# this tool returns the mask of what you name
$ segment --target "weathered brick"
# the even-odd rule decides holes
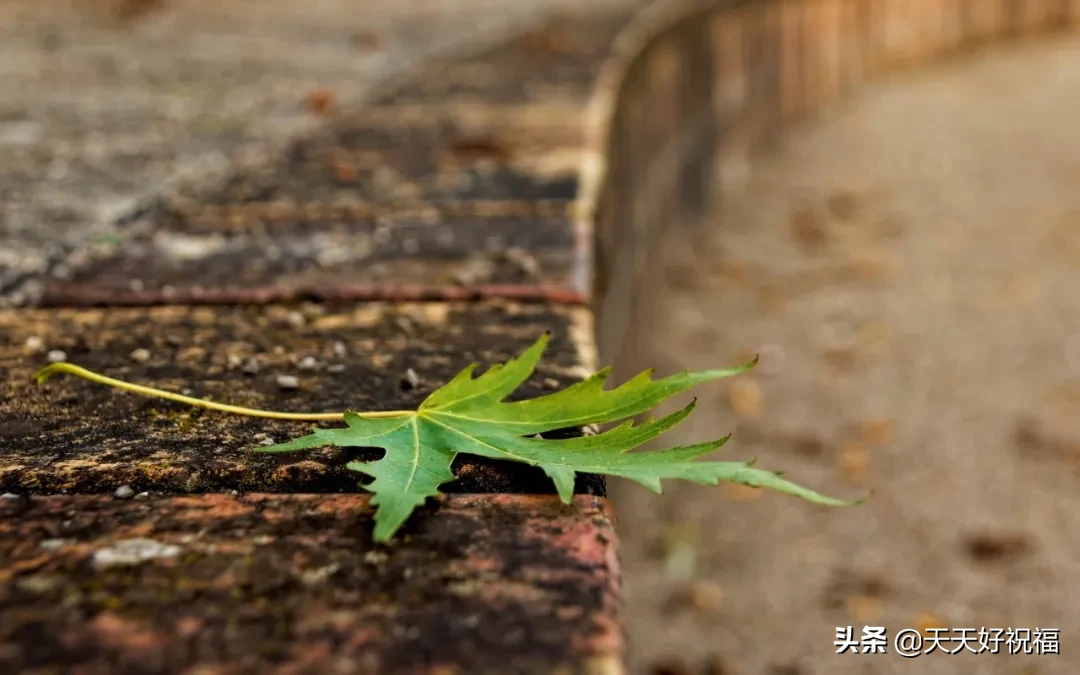
[[[126,483],[138,491],[195,492],[235,490],[336,492],[357,490],[358,474],[345,470],[345,464],[365,451],[335,447],[288,455],[251,454],[263,434],[279,441],[306,433],[312,424],[242,417],[141,397],[68,376],[35,386],[30,374],[45,363],[44,350],[62,350],[73,363],[120,379],[249,407],[300,412],[415,408],[432,390],[448,381],[472,360],[489,366],[517,355],[547,330],[553,339],[534,377],[514,396],[536,396],[567,385],[584,375],[582,344],[587,328],[586,309],[493,301],[486,303],[413,304],[347,303],[338,306],[188,307],[12,311],[0,314],[0,331],[13,339],[0,348],[0,372],[5,372],[6,394],[0,400],[4,442],[0,448],[0,492],[109,492]],[[551,492],[551,482],[541,473],[521,465],[461,457],[455,466],[459,480],[447,489],[478,492]],[[275,380],[280,375],[299,377],[299,387],[285,392]],[[403,384],[402,377],[410,367],[419,378],[415,387]],[[583,479],[582,490],[603,491],[602,482]],[[149,351],[146,361],[135,361],[131,355],[136,348]],[[42,349],[29,354],[25,345],[32,336]],[[259,366],[255,375],[244,371],[253,358]],[[311,357],[314,367],[302,370],[299,361]]]
[[[158,673],[454,673],[477,675],[576,673],[615,672],[622,651],[612,515],[605,499],[580,495],[568,506],[549,496],[453,495],[426,507],[389,546],[372,545],[367,497],[352,495],[249,495],[236,497],[213,495],[122,501],[102,496],[48,497],[0,502],[0,668],[3,672]]]

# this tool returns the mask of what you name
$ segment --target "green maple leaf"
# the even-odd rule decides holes
[[[242,415],[291,420],[345,420],[346,429],[319,429],[294,441],[255,450],[259,452],[290,452],[325,446],[384,448],[384,456],[373,462],[350,462],[347,467],[375,479],[362,487],[375,494],[370,502],[376,507],[374,540],[384,542],[392,538],[418,505],[439,494],[439,486],[455,479],[450,467],[459,452],[539,466],[552,480],[563,503],[571,501],[576,475],[580,472],[615,476],[633,480],[660,494],[662,479],[677,479],[713,485],[723,481],[773,489],[822,505],[845,506],[862,502],[833,499],[783,479],[780,473],[756,468],[753,461],[699,461],[701,457],[724,445],[730,436],[705,443],[644,452],[630,452],[666,432],[691,414],[695,402],[670,415],[636,424],[629,419],[646,412],[672,396],[703,382],[737,375],[752,368],[757,360],[731,369],[681,373],[653,381],[649,370],[610,390],[603,389],[611,370],[606,368],[564,390],[541,397],[511,402],[503,401],[531,375],[550,337],[546,333],[519,357],[491,368],[474,378],[475,362],[429,396],[415,411],[320,413],[285,413],[250,409],[194,398],[109,378],[68,363],[50,364],[33,375],[39,383],[58,372],[66,372],[124,390]],[[599,434],[556,440],[539,437],[544,432],[619,421],[624,423]]]
[[[375,478],[364,488],[375,494],[371,502],[376,506],[374,540],[389,540],[417,506],[439,493],[440,485],[455,479],[450,468],[458,452],[539,466],[552,480],[563,503],[570,501],[578,471],[633,479],[659,494],[662,479],[679,479],[712,485],[721,480],[777,490],[824,505],[847,505],[851,502],[833,499],[785,480],[777,473],[755,468],[752,462],[693,461],[723,445],[730,436],[701,444],[647,452],[628,452],[661,435],[690,415],[695,402],[672,414],[638,424],[628,421],[601,434],[558,440],[542,439],[535,435],[554,430],[623,420],[644,413],[669,397],[702,382],[731,376],[748,370],[755,362],[731,369],[681,373],[655,381],[648,370],[615,389],[603,389],[611,369],[603,369],[587,379],[551,395],[508,403],[503,400],[531,376],[549,339],[546,334],[520,356],[474,377],[475,363],[433,393],[417,409],[390,417],[368,418],[360,414],[345,413],[346,429],[319,429],[294,441],[257,450],[261,452],[288,452],[329,445],[385,448],[386,453],[379,461],[350,463],[347,467]]]

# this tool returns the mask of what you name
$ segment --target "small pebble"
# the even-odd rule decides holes
[[[275,444],[275,439],[268,437],[259,441],[259,445],[266,446],[271,446]]]
[[[299,328],[304,326],[307,321],[303,314],[297,311],[292,311],[286,316],[286,321],[289,326],[293,328]]]
[[[279,375],[276,379],[277,385],[284,390],[294,390],[299,388],[299,377],[288,375]]]
[[[115,490],[114,495],[117,499],[128,499],[132,498],[135,494],[134,490],[128,485],[123,485]]]
[[[134,498],[137,500],[148,499],[150,495],[149,491],[146,491],[136,494]]]
[[[51,363],[57,363],[66,361],[67,357],[66,353],[61,350],[52,350],[47,353],[46,359]]]
[[[389,556],[384,552],[376,550],[372,550],[364,554],[363,559],[363,563],[370,565],[377,565],[386,562]]]
[[[339,373],[344,371],[346,366],[343,364],[334,364],[327,367],[327,371],[331,373]]]
[[[151,560],[177,557],[181,552],[180,547],[163,543],[148,539],[138,538],[118,541],[110,546],[96,551],[92,558],[94,565],[100,568],[105,567],[134,565]]]
[[[130,357],[133,361],[140,363],[146,363],[150,358],[150,353],[147,349],[139,348],[131,352]]]
[[[243,360],[240,356],[233,354],[229,354],[226,358],[226,364],[229,369],[235,369],[241,367],[243,364]]]
[[[307,356],[300,360],[297,365],[297,368],[304,371],[308,371],[315,370],[318,366],[318,362],[315,358],[311,356]]]
[[[416,388],[419,384],[420,380],[417,374],[412,368],[408,368],[402,376],[400,380],[401,389],[410,390]]]
[[[34,353],[38,352],[44,349],[44,340],[38,336],[29,336],[24,343],[24,347],[26,351]]]
[[[333,354],[338,358],[343,358],[347,355],[347,351],[346,347],[344,343],[340,341],[335,341],[332,348],[333,350]]]
[[[312,586],[320,584],[324,582],[333,575],[341,568],[337,563],[309,570],[305,570],[301,575],[301,583],[307,586]]]
[[[502,256],[505,261],[519,269],[526,276],[534,279],[541,277],[541,269],[539,264],[535,257],[526,250],[516,247],[511,247],[502,252]]]
[[[242,371],[247,374],[252,375],[256,374],[260,371],[261,367],[259,360],[253,357],[248,359],[244,364],[242,368]]]
[[[14,515],[22,513],[28,510],[31,506],[31,502],[28,496],[11,493],[4,493],[0,499],[4,508],[0,509],[0,514],[9,515]]]

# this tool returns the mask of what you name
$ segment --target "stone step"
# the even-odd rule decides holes
[[[2,500],[0,524],[0,668],[3,672],[158,673],[506,673],[537,674],[618,671],[621,640],[612,515],[604,499],[580,495],[568,507],[552,496],[451,495],[426,508],[388,547],[372,545],[368,499],[362,495],[252,494],[240,496],[208,495],[122,500],[107,496],[61,496]]]
[[[8,393],[0,402],[4,441],[0,449],[0,491],[40,494],[110,492],[126,484],[136,491],[193,493],[214,491],[331,492],[356,491],[358,476],[344,467],[359,456],[350,450],[329,448],[283,455],[253,454],[260,442],[283,441],[308,433],[313,424],[234,416],[121,392],[84,380],[60,376],[38,386],[30,378],[50,350],[61,350],[70,362],[122,380],[235,405],[292,412],[319,412],[412,409],[469,363],[496,364],[517,356],[547,330],[553,335],[536,373],[514,396],[527,397],[554,392],[588,373],[590,317],[586,308],[495,300],[482,303],[347,303],[338,305],[188,306],[27,310],[0,316],[0,331],[13,339],[0,350],[0,366],[8,375]],[[553,492],[551,482],[539,471],[518,464],[461,456],[454,467],[460,480],[447,489],[468,492]],[[603,482],[583,477],[581,490],[602,495]]]

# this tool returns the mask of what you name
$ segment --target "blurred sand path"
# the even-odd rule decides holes
[[[891,75],[791,131],[741,185],[729,185],[709,236],[685,239],[673,234],[634,349],[636,365],[662,370],[727,366],[758,350],[764,361],[756,374],[699,391],[699,409],[668,442],[697,442],[735,431],[724,457],[749,458],[827,493],[851,497],[876,489],[872,502],[854,510],[825,510],[770,493],[670,485],[662,499],[632,485],[616,484],[632,645],[640,672],[847,675],[870,673],[1061,675],[1080,672],[1080,428],[1080,61],[1080,42],[1071,36],[1033,45],[1001,47],[925,71]],[[936,622],[948,627],[1061,628],[1061,656],[835,655],[836,626],[886,625],[891,630]],[[726,659],[732,670],[701,671],[699,664],[715,653]],[[643,665],[672,658],[686,662],[650,672]]]

